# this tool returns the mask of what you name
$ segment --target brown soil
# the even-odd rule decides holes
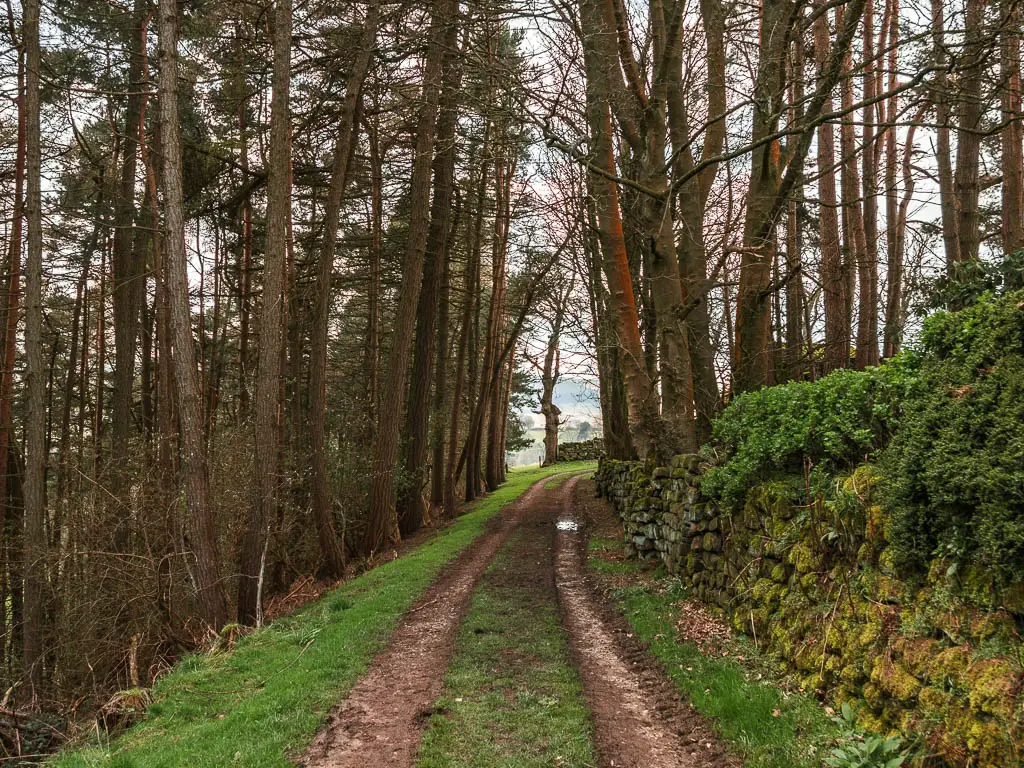
[[[588,529],[609,538],[618,527],[613,514],[606,504],[594,498],[592,483],[573,480],[564,486],[564,503],[556,550],[556,581],[565,619],[595,725],[595,744],[601,765],[618,768],[738,768],[740,761],[726,752],[707,720],[684,702],[663,669],[634,636],[627,623],[586,570]],[[568,522],[580,527],[575,531]]]
[[[470,595],[493,556],[518,524],[522,515],[544,492],[545,479],[529,488],[516,503],[502,511],[490,528],[444,569],[424,595],[409,611],[396,629],[387,648],[375,660],[370,669],[331,715],[306,754],[303,764],[312,768],[376,768],[380,766],[412,766],[419,745],[422,727],[441,692],[443,677],[451,656],[458,627],[468,607]]]
[[[333,713],[304,758],[308,768],[371,768],[414,765],[423,729],[441,692],[460,623],[467,610],[472,592],[500,547],[517,528],[514,557],[521,567],[501,569],[486,576],[498,585],[520,589],[539,603],[558,599],[594,722],[599,765],[608,768],[737,768],[740,762],[728,756],[705,719],[683,702],[660,666],[633,637],[624,619],[589,577],[585,565],[587,535],[616,524],[609,510],[584,490],[593,486],[573,478],[558,489],[544,490],[546,479],[534,484],[515,504],[503,511],[490,528],[445,569],[397,627],[388,646]],[[529,664],[531,660],[509,653],[508,665]]]

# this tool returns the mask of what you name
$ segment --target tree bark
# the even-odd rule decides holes
[[[580,0],[580,12],[584,41],[584,50],[587,87],[587,120],[590,133],[592,166],[600,170],[590,172],[605,272],[608,283],[610,306],[621,357],[632,444],[642,459],[652,454],[654,447],[654,425],[657,420],[656,408],[652,408],[653,388],[644,363],[644,353],[639,331],[639,320],[634,296],[616,183],[612,179],[616,172],[612,143],[612,129],[607,67],[615,63],[608,55],[609,45],[614,45],[614,33],[608,27],[602,13],[599,0]]]
[[[357,136],[359,103],[363,86],[373,55],[379,17],[379,2],[374,0],[368,5],[359,47],[347,83],[339,121],[339,129],[334,148],[334,163],[325,211],[323,243],[319,259],[313,309],[310,356],[308,424],[312,463],[312,496],[313,514],[328,574],[336,578],[344,572],[345,553],[335,530],[329,475],[327,467],[325,425],[329,317],[332,294],[332,279],[341,205],[348,182],[350,161]]]
[[[164,161],[162,177],[165,205],[167,298],[170,312],[169,327],[174,358],[174,382],[177,395],[182,464],[190,543],[195,560],[193,572],[202,618],[217,632],[227,620],[226,597],[219,573],[220,566],[215,515],[210,486],[201,410],[202,399],[197,373],[189,303],[187,262],[185,253],[181,139],[178,108],[177,0],[159,0],[159,73],[160,141]]]
[[[393,342],[389,358],[373,455],[369,519],[363,545],[364,552],[371,553],[399,538],[394,491],[394,471],[397,457],[402,405],[422,276],[429,222],[430,177],[441,87],[442,66],[447,28],[452,23],[457,7],[455,0],[440,0],[432,12],[430,39],[424,70],[410,197],[411,220],[393,331]]]
[[[1002,9],[1005,25],[1001,34],[1001,71],[1002,85],[1000,102],[1003,124],[1001,132],[1002,170],[1003,174],[1001,228],[1003,252],[1007,255],[1024,248],[1024,146],[1024,127],[1021,110],[1021,62],[1020,45],[1021,9],[1017,0],[1003,0]],[[1013,287],[1020,287],[1020,277],[1010,280]]]
[[[128,93],[124,121],[124,136],[121,143],[121,172],[114,207],[113,278],[112,293],[115,349],[112,402],[111,452],[113,471],[111,479],[118,507],[113,534],[114,548],[119,551],[127,547],[130,533],[130,507],[123,493],[131,448],[130,444],[136,356],[139,336],[139,318],[145,291],[145,262],[141,252],[134,247],[134,231],[136,214],[135,193],[139,144],[143,129],[143,48],[145,44],[144,32],[148,6],[145,0],[136,0],[125,40],[129,58],[128,77]]]
[[[771,306],[769,302],[771,269],[774,257],[773,212],[777,204],[780,178],[780,145],[777,140],[762,143],[752,152],[752,169],[747,198],[747,207],[737,300],[736,339],[733,364],[734,383],[737,393],[753,390],[771,383]],[[785,58],[788,47],[791,4],[785,0],[765,0],[762,6],[757,74],[754,89],[754,122],[752,136],[754,142],[762,142],[777,130],[785,89]]]
[[[979,201],[981,186],[979,159],[982,139],[981,126],[983,115],[982,93],[987,32],[984,28],[984,13],[987,0],[967,0],[966,7],[963,65],[959,69],[959,83],[957,103],[958,121],[956,163],[954,178],[954,193],[958,211],[957,234],[959,239],[958,256],[960,262],[978,260],[981,235]]]
[[[835,133],[832,123],[824,122],[817,128],[817,166],[819,209],[819,233],[821,256],[820,277],[822,288],[825,318],[825,334],[823,364],[825,373],[847,366],[849,358],[850,328],[840,240],[838,206],[835,173]],[[819,3],[819,14],[813,23],[816,59],[819,67],[823,67],[829,54],[830,40],[828,14]],[[834,109],[830,94],[824,104],[824,110],[829,113]]]
[[[859,301],[855,366],[859,370],[879,363],[878,336],[878,259],[877,184],[878,162],[874,115],[875,105],[868,103],[863,110],[862,146],[861,159],[862,171],[863,213],[862,217],[864,237],[862,255],[858,263]],[[874,0],[867,0],[864,7],[862,96],[865,101],[873,100],[876,95],[876,56],[874,50]]]
[[[949,105],[951,94],[949,89],[948,62],[944,32],[944,0],[931,0],[932,22],[932,47],[936,72],[932,99],[935,106],[936,128],[936,160],[939,180],[941,227],[946,260],[947,272],[951,274],[961,260],[958,230],[959,225],[955,195],[950,138],[950,110]]]
[[[398,496],[397,511],[400,532],[404,537],[421,528],[427,512],[423,491],[428,480],[426,464],[430,407],[430,392],[435,370],[437,320],[443,274],[446,268],[450,218],[454,186],[458,108],[456,95],[461,85],[461,64],[450,54],[445,63],[433,169],[433,191],[422,284],[418,303],[411,378],[406,407],[404,464],[407,483]],[[455,51],[458,31],[455,24],[449,26],[445,43],[446,50]]]
[[[885,133],[885,189],[886,209],[887,287],[885,317],[883,331],[883,356],[889,359],[896,354],[900,345],[901,335],[900,307],[902,303],[903,244],[900,237],[898,185],[898,137],[895,125],[898,112],[898,97],[894,92],[897,85],[899,0],[887,0],[890,30],[889,34],[888,75],[887,88],[890,94],[885,102],[887,127]],[[912,151],[914,126],[908,129],[907,151]]]
[[[259,624],[261,620],[260,591],[268,527],[277,515],[277,501],[280,478],[281,386],[289,212],[291,201],[290,88],[292,19],[291,0],[276,0],[273,33],[273,70],[267,214],[267,231],[263,285],[263,300],[259,325],[260,348],[255,389],[255,493],[240,555],[238,598],[238,623],[247,625]]]
[[[13,389],[18,319],[21,296],[21,278],[23,235],[25,167],[26,161],[26,129],[25,68],[24,51],[20,50],[18,57],[18,122],[16,138],[17,142],[14,173],[14,195],[8,254],[8,266],[9,272],[3,319],[2,371],[0,371],[0,532],[7,528],[7,503],[11,468],[9,458],[14,440],[12,415]]]
[[[555,310],[551,323],[551,332],[548,339],[541,375],[540,413],[544,416],[545,422],[544,446],[545,450],[544,467],[558,462],[558,438],[561,410],[554,402],[554,391],[560,375],[560,343],[561,329],[564,311],[564,302],[559,288]]]
[[[33,702],[37,700],[43,680],[43,625],[45,616],[46,546],[45,524],[46,424],[45,392],[47,375],[42,346],[42,285],[41,140],[40,117],[40,0],[25,0],[23,21],[25,57],[26,183],[25,214],[27,225],[25,320],[26,390],[24,500],[25,505],[23,662],[24,676],[30,685]]]

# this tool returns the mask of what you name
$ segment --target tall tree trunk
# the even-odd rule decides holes
[[[932,48],[936,70],[932,100],[935,106],[936,128],[936,161],[938,173],[940,198],[941,228],[945,252],[947,272],[951,274],[961,260],[958,230],[957,202],[955,197],[950,138],[950,104],[951,97],[948,74],[948,60],[944,33],[945,25],[943,0],[931,0]]]
[[[720,164],[709,161],[721,153],[725,140],[727,100],[726,94],[725,11],[721,0],[702,0],[700,7],[707,51],[709,124],[705,132],[701,160],[708,164],[695,178],[680,189],[677,198],[681,224],[678,251],[685,304],[688,314],[689,343],[692,364],[697,443],[702,444],[710,439],[712,418],[718,407],[719,396],[707,298],[712,286],[707,274],[707,255],[704,237],[704,218],[709,194]],[[670,77],[667,92],[669,130],[673,153],[677,157],[675,173],[679,174],[691,171],[695,162],[689,150],[689,124],[682,82],[682,46],[677,43],[674,47],[668,71]]]
[[[918,111],[911,126],[907,132],[902,163],[903,194],[896,214],[893,237],[894,242],[896,279],[890,284],[887,298],[886,321],[886,356],[890,357],[898,353],[901,344],[905,313],[902,286],[902,278],[905,247],[905,237],[909,208],[913,198],[915,187],[913,168],[914,138],[917,124],[923,120],[928,110],[928,106],[926,102]]]
[[[628,417],[622,372],[618,358],[619,348],[616,342],[606,294],[601,275],[601,257],[597,222],[592,195],[587,194],[581,206],[585,209],[587,225],[583,236],[586,258],[588,285],[593,331],[599,376],[600,401],[602,413],[603,436],[606,455],[612,459],[629,460],[633,455],[628,426]]]
[[[276,0],[273,33],[273,70],[266,240],[262,304],[259,329],[260,345],[255,391],[255,494],[240,554],[238,600],[238,621],[242,624],[258,624],[262,617],[260,601],[268,526],[277,516],[278,491],[280,483],[281,386],[289,212],[291,202],[290,89],[292,20],[291,0]]]
[[[777,130],[785,89],[785,60],[788,44],[791,7],[787,0],[765,0],[762,6],[757,74],[754,89],[754,120],[752,140],[761,144],[752,152],[752,169],[747,198],[747,207],[737,300],[736,337],[733,365],[735,387],[738,392],[750,391],[771,383],[771,360],[772,356],[770,287],[771,269],[774,258],[774,217],[780,181],[780,148],[778,140],[767,140]]]
[[[540,413],[545,417],[544,445],[545,451],[544,465],[548,466],[558,462],[558,438],[561,410],[554,402],[554,391],[560,375],[560,343],[561,329],[564,310],[564,304],[560,291],[551,324],[551,332],[549,336],[541,373]]]
[[[45,612],[46,537],[45,532],[46,414],[45,404],[46,369],[42,351],[42,216],[41,212],[40,45],[40,0],[26,0],[24,7],[24,41],[26,68],[25,108],[26,130],[26,190],[25,211],[27,223],[25,356],[26,360],[25,384],[27,395],[24,490],[25,516],[24,543],[24,591],[23,660],[24,676],[32,688],[32,700],[36,701],[43,678],[43,627]]]
[[[125,41],[129,56],[128,79],[128,94],[124,119],[124,136],[121,143],[121,174],[114,202],[113,284],[112,292],[115,351],[112,402],[111,452],[113,471],[111,480],[118,509],[113,534],[114,548],[118,552],[127,546],[130,533],[130,507],[123,493],[131,448],[130,442],[137,342],[139,335],[139,316],[145,292],[145,263],[141,252],[134,247],[134,231],[136,213],[135,192],[139,141],[143,130],[143,49],[146,43],[144,33],[148,4],[145,0],[136,0]]]
[[[982,136],[981,125],[984,109],[982,93],[987,33],[984,27],[984,13],[987,0],[967,0],[966,9],[963,63],[960,68],[957,104],[958,120],[956,166],[954,177],[954,193],[958,206],[957,235],[959,239],[958,255],[960,262],[978,260],[981,234],[979,204],[981,185],[979,162]]]
[[[644,202],[646,240],[650,248],[651,292],[656,310],[664,432],[658,449],[662,456],[669,456],[678,452],[694,452],[697,446],[693,374],[690,349],[690,333],[683,305],[684,295],[675,240],[674,207],[669,195],[670,181],[665,162],[668,142],[667,102],[669,89],[679,87],[674,71],[677,60],[675,52],[682,43],[677,40],[681,9],[675,2],[667,12],[661,0],[652,0],[650,5],[653,57],[652,65],[658,69],[652,80],[645,120],[647,143],[644,176],[648,187],[663,194],[661,198],[647,197]],[[666,74],[671,66],[674,75]]]
[[[366,395],[367,425],[371,438],[375,433],[378,414],[380,346],[379,332],[380,312],[379,306],[383,219],[383,180],[378,127],[376,121],[366,121],[369,147],[371,208],[370,215],[371,240],[368,255],[367,328],[364,356],[364,366],[367,374]]]
[[[421,528],[427,511],[423,491],[428,479],[426,465],[430,408],[430,392],[435,370],[437,318],[443,274],[447,267],[447,250],[456,161],[457,95],[461,82],[461,64],[450,54],[445,63],[433,169],[433,198],[431,207],[422,284],[418,303],[411,378],[406,407],[404,461],[406,485],[398,494],[397,511],[400,533],[405,536]],[[445,44],[446,50],[455,51],[458,31],[453,23],[449,27]]]
[[[580,13],[584,39],[584,50],[587,87],[587,118],[591,142],[592,189],[609,292],[609,303],[620,350],[632,442],[642,459],[654,452],[654,425],[657,420],[656,408],[652,408],[653,388],[644,363],[644,353],[639,331],[639,320],[634,296],[616,183],[612,180],[616,172],[612,141],[611,111],[607,68],[618,64],[608,56],[609,46],[615,44],[613,31],[608,28],[599,0],[580,0]]]
[[[496,205],[491,265],[492,277],[490,310],[488,315],[487,336],[479,397],[477,407],[480,417],[476,422],[473,463],[467,465],[467,478],[480,475],[481,463],[487,490],[492,491],[498,487],[499,462],[504,460],[503,446],[495,445],[495,432],[502,417],[499,404],[500,396],[501,364],[498,351],[505,336],[505,319],[506,268],[511,215],[511,181],[515,174],[516,163],[500,158],[496,165]],[[486,457],[484,453],[484,428],[485,418],[489,424]]]
[[[8,254],[8,268],[9,272],[3,319],[2,371],[0,371],[0,533],[6,530],[8,526],[6,503],[8,498],[10,465],[9,458],[14,441],[12,414],[13,390],[18,319],[21,294],[21,276],[23,236],[25,166],[26,162],[26,128],[25,69],[23,45],[18,57],[18,92],[17,103],[18,111],[17,142],[14,173],[14,195]],[[0,549],[5,542],[0,538]],[[102,186],[102,171],[99,178]]]
[[[785,375],[788,380],[798,380],[804,377],[804,341],[802,320],[805,301],[804,278],[802,256],[801,214],[800,207],[805,193],[802,172],[787,203],[786,245],[785,254],[785,332],[786,346]],[[804,56],[803,39],[798,37],[794,40],[790,57],[790,96],[789,121],[795,126],[802,118],[804,94]]]
[[[369,518],[362,549],[368,553],[398,539],[394,489],[394,471],[397,458],[402,406],[422,276],[428,230],[431,168],[440,97],[444,48],[448,26],[453,23],[458,0],[439,0],[432,13],[430,37],[424,71],[410,194],[411,219],[393,332],[393,342],[389,359],[376,438],[374,443]]]
[[[849,358],[850,328],[839,229],[838,203],[835,174],[835,133],[832,123],[824,122],[817,129],[817,163],[819,214],[819,233],[821,256],[820,276],[825,314],[824,373],[847,366]],[[829,54],[830,35],[827,11],[819,4],[818,9],[819,14],[813,23],[816,60],[819,68],[824,66]],[[830,94],[824,102],[824,112],[832,113],[833,103]]]
[[[174,358],[174,378],[178,407],[181,450],[190,543],[195,560],[193,575],[203,619],[215,630],[219,630],[227,619],[226,597],[220,575],[216,523],[207,462],[201,408],[201,390],[198,381],[189,302],[183,202],[181,137],[178,110],[177,0],[159,0],[159,63],[160,144],[163,154],[163,180],[165,205],[167,298],[170,312],[169,325]]]
[[[251,284],[253,237],[252,212],[252,193],[246,193],[239,208],[238,308],[239,316],[239,370],[237,423],[242,424],[248,419],[250,406],[250,348]],[[235,88],[237,100],[237,126],[239,137],[239,166],[242,173],[242,184],[246,183],[249,171],[249,157],[247,113],[249,99],[245,74],[245,55],[241,21],[236,21],[235,32],[236,60],[237,64]]]
[[[324,239],[319,261],[313,312],[310,357],[308,424],[313,467],[312,490],[313,513],[328,574],[336,577],[342,574],[345,564],[345,554],[335,530],[326,452],[325,424],[329,315],[332,293],[332,278],[341,204],[347,184],[350,161],[357,138],[358,107],[364,82],[373,56],[379,16],[379,3],[374,0],[368,7],[359,48],[346,85],[346,91],[339,121],[339,130],[334,149],[334,164],[325,212]]]
[[[445,502],[445,437],[448,394],[449,342],[451,303],[451,271],[452,263],[451,250],[461,213],[461,199],[456,188],[454,206],[446,239],[446,251],[442,269],[436,344],[436,379],[431,419],[432,465],[430,503],[435,509],[442,509]],[[457,405],[451,404],[452,409],[458,419]]]
[[[861,370],[870,365],[877,365],[879,360],[878,339],[878,283],[877,266],[878,260],[877,185],[878,159],[874,117],[875,105],[868,102],[863,109],[862,148],[863,231],[864,235],[862,256],[858,263],[859,302],[855,366]],[[862,96],[865,101],[874,100],[876,93],[876,56],[874,50],[874,0],[867,0],[864,11]]]
[[[1001,107],[1003,126],[1001,131],[1002,171],[1003,176],[1001,226],[1003,252],[1009,254],[1024,248],[1024,138],[1024,126],[1021,109],[1021,15],[1020,4],[1015,0],[1003,0],[1001,7],[1005,25],[1001,35],[1001,76],[1003,83],[1001,91]],[[1010,280],[1014,287],[1020,287],[1021,277]]]
[[[444,507],[446,515],[451,516],[455,510],[455,495],[457,479],[456,457],[458,448],[460,420],[462,416],[464,389],[472,394],[475,382],[472,376],[467,376],[467,367],[472,370],[476,353],[471,341],[479,294],[476,289],[479,279],[481,256],[480,245],[486,187],[490,165],[490,135],[491,127],[489,123],[485,127],[482,145],[479,178],[475,192],[476,209],[472,227],[466,229],[470,232],[463,281],[463,302],[459,344],[456,361],[456,375],[449,431],[445,476]]]
[[[854,299],[857,295],[856,278],[861,275],[867,259],[861,189],[857,158],[857,140],[854,121],[854,82],[852,51],[843,51],[843,75],[840,88],[842,109],[844,114],[840,126],[840,176],[842,201],[843,245],[846,313],[849,318],[853,316]],[[840,25],[849,11],[837,7],[837,20]],[[857,341],[860,342],[861,317],[858,317]],[[863,302],[863,290],[860,295]]]
[[[899,311],[902,301],[903,258],[902,243],[899,236],[898,159],[898,137],[895,125],[898,113],[898,96],[894,92],[898,82],[898,44],[899,0],[887,0],[889,24],[888,82],[887,89],[890,94],[886,100],[885,165],[886,233],[887,262],[886,279],[887,287],[885,317],[883,332],[883,356],[888,359],[896,354],[900,345],[901,333]],[[912,148],[913,128],[908,129],[908,151]]]

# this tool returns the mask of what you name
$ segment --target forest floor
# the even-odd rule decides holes
[[[284,766],[299,763],[310,768],[401,766],[497,768],[771,768],[816,766],[834,734],[824,710],[810,697],[785,688],[753,650],[732,637],[723,624],[673,588],[676,581],[622,555],[622,531],[609,504],[595,498],[590,464],[512,473],[509,483],[422,546],[326,595],[320,600],[244,639],[230,652],[195,656],[157,686],[147,718],[113,744],[65,755],[60,766]]]

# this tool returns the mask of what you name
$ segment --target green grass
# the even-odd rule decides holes
[[[723,737],[743,757],[746,768],[817,768],[838,734],[837,728],[815,699],[808,695],[786,692],[772,682],[766,659],[759,658],[755,648],[739,641],[731,656],[736,656],[737,646],[748,663],[742,664],[732,658],[706,655],[693,644],[677,641],[676,625],[680,614],[676,604],[686,596],[675,579],[659,579],[649,586],[638,584],[617,591],[616,596],[627,619],[639,638],[647,643],[654,656],[660,660],[683,695],[695,709],[712,719]],[[635,573],[636,561],[616,563],[604,561],[601,573]],[[592,557],[591,564],[600,559]]]
[[[491,577],[509,569],[521,569],[523,557],[516,557],[515,539],[501,551],[473,597],[471,608],[459,634],[455,656],[445,680],[445,691],[425,735],[418,763],[419,768],[550,768],[582,768],[595,765],[589,716],[557,609],[552,586],[537,579],[532,586],[495,583]]]
[[[304,750],[333,705],[344,697],[375,655],[385,645],[398,620],[430,584],[440,569],[485,530],[486,523],[532,484],[553,473],[550,468],[512,471],[506,484],[410,554],[373,569],[297,612],[241,639],[233,651],[194,655],[187,657],[153,688],[154,702],[143,721],[110,744],[93,746],[60,756],[55,763],[60,768],[108,767],[127,768],[252,766],[262,768],[292,765]],[[588,468],[584,462],[557,470]]]
[[[575,476],[582,475],[588,477],[592,477],[592,471],[588,470],[578,471],[571,471],[564,468],[575,466],[579,466],[581,463],[565,463],[555,465],[550,468],[559,473],[545,484],[545,490],[554,490],[559,488]]]

